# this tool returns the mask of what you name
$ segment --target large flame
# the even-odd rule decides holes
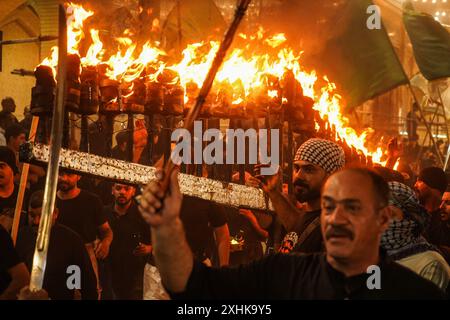
[[[239,34],[236,40],[241,41],[244,45],[238,46],[229,53],[217,75],[213,89],[213,94],[222,86],[232,87],[231,104],[239,105],[254,94],[265,95],[269,98],[279,98],[279,91],[267,84],[269,76],[281,82],[287,70],[291,70],[295,78],[301,85],[304,95],[313,99],[315,103],[313,107],[336,133],[336,138],[345,141],[348,145],[373,158],[374,162],[380,163],[383,155],[382,149],[369,150],[366,142],[370,128],[360,134],[350,126],[348,118],[343,117],[341,97],[335,93],[336,87],[324,76],[325,86],[317,90],[318,77],[315,71],[308,72],[301,67],[301,52],[296,52],[287,46],[287,40],[284,34],[267,35],[260,27],[254,35]],[[106,52],[98,30],[94,29],[84,32],[85,20],[94,15],[94,12],[86,10],[81,6],[69,3],[67,11],[69,15],[68,36],[68,53],[80,55],[82,67],[91,66],[106,65],[105,77],[123,83],[130,83],[143,76],[152,81],[158,81],[157,77],[166,70],[176,72],[177,76],[175,80],[186,90],[190,84],[194,84],[199,88],[203,84],[220,44],[216,41],[190,44],[185,49],[179,62],[171,63],[163,62],[167,57],[166,53],[155,44],[148,42],[141,47],[137,46],[130,37],[129,32],[125,31],[123,36],[115,39],[116,50]],[[45,59],[41,64],[51,66],[55,72],[57,61],[57,48],[53,48],[51,56]],[[91,43],[86,52],[80,54],[80,41]],[[287,101],[283,96],[283,103]],[[186,94],[185,101],[189,100]]]

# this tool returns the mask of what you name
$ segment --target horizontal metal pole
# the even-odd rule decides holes
[[[40,36],[38,37],[23,39],[6,40],[0,41],[0,46],[5,45],[21,44],[26,43],[43,42],[48,41],[52,41],[58,39],[58,37],[56,36]]]

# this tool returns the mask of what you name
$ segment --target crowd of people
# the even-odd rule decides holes
[[[411,165],[410,149],[391,142],[386,166],[362,167],[347,162],[344,150],[335,142],[315,137],[304,140],[298,148],[293,159],[292,192],[283,184],[282,170],[272,176],[260,176],[261,164],[245,174],[245,184],[263,189],[273,206],[273,212],[226,207],[212,202],[181,195],[176,170],[172,173],[168,192],[163,192],[157,180],[143,187],[85,177],[60,168],[43,288],[39,298],[59,299],[122,300],[199,298],[209,299],[444,299],[450,296],[450,190],[446,173],[434,164],[421,164],[418,173]],[[11,230],[16,209],[22,164],[18,157],[19,148],[26,140],[30,125],[29,115],[21,124],[16,120],[14,99],[7,98],[2,101],[0,120],[0,299],[16,299],[31,294],[26,288],[29,283],[44,197],[45,171],[41,166],[31,165],[21,210],[17,239],[11,239]],[[146,134],[134,135],[137,147],[132,161],[150,165],[155,160],[146,158]],[[91,128],[93,152],[102,155],[106,138],[99,129],[102,118]],[[128,133],[117,135],[113,156],[127,161]],[[74,288],[67,286],[68,269],[72,265],[80,269],[79,286]],[[379,267],[382,286],[368,287],[371,266]],[[160,170],[156,175],[162,179],[164,173]]]

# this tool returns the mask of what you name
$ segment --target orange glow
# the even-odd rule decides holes
[[[371,129],[359,133],[350,126],[349,119],[343,115],[341,97],[335,92],[337,87],[324,76],[326,86],[318,88],[316,71],[306,71],[301,64],[301,52],[296,52],[287,45],[287,40],[284,34],[267,35],[261,26],[255,34],[239,34],[236,40],[245,44],[231,49],[217,75],[210,95],[218,97],[221,90],[228,90],[230,97],[229,102],[233,105],[244,105],[250,100],[261,96],[285,106],[289,101],[282,94],[282,80],[289,69],[300,84],[304,95],[314,100],[313,109],[317,111],[322,119],[326,119],[328,127],[335,130],[337,140],[345,141],[348,145],[373,158],[373,162],[380,163],[383,155],[383,149],[369,150],[366,141]],[[69,4],[67,10],[69,18],[68,33],[68,52],[81,55],[81,63],[83,67],[89,66],[106,65],[105,76],[120,83],[122,88],[127,88],[125,99],[133,95],[132,81],[142,77],[147,81],[158,82],[158,78],[165,70],[175,72],[177,77],[169,79],[174,84],[178,84],[184,88],[185,102],[189,102],[187,86],[194,84],[201,88],[221,43],[214,41],[189,44],[183,51],[181,61],[169,63],[163,61],[167,54],[154,43],[148,42],[139,47],[132,39],[130,30],[125,30],[122,36],[112,39],[115,49],[109,48],[107,53],[98,29],[84,30],[85,21],[95,13],[78,5]],[[50,66],[55,70],[57,63],[57,50],[55,46],[50,57],[46,58],[41,64]],[[85,53],[80,53],[80,44],[83,40],[83,45],[90,44]],[[152,28],[159,28],[159,20],[154,20]],[[254,48],[255,42],[260,49],[259,54]],[[87,33],[90,37],[86,38]]]
[[[400,158],[398,158],[393,168],[393,170],[397,171],[400,164]]]

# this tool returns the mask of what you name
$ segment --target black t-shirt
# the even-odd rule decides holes
[[[111,136],[108,137],[106,130],[102,123],[97,121],[89,125],[89,145],[90,149],[89,152],[95,155],[106,157],[107,155],[107,145],[108,139],[111,140]]]
[[[320,252],[324,251],[324,247],[320,224],[313,229],[313,230],[302,243],[297,243],[294,248],[293,252],[306,253],[313,253]],[[316,210],[314,211],[306,212],[297,225],[293,231],[297,233],[298,237],[300,238],[302,234],[315,219],[318,218],[320,219],[321,210]]]
[[[206,258],[211,258],[215,249],[214,242],[213,229],[224,225],[227,223],[226,214],[223,207],[212,202],[197,198],[184,196],[180,215],[186,234],[187,241],[195,257],[200,260],[204,260]]]
[[[21,262],[21,261],[14,247],[10,234],[0,225],[0,293],[1,295],[11,282],[11,278],[8,272],[8,270],[17,265]]]
[[[226,208],[227,217],[230,236],[237,241],[243,241],[243,247],[235,250],[231,247],[230,258],[230,265],[237,265],[255,260],[261,258],[263,255],[263,251],[261,241],[265,240],[255,230],[248,218],[239,213],[239,209],[233,208]]]
[[[450,246],[450,229],[446,222],[441,221],[440,212],[441,211],[437,210],[431,213],[431,218],[428,226],[425,231],[425,235],[428,241],[433,244],[439,246],[439,245]]]
[[[7,198],[0,197],[0,215],[3,215],[11,224],[14,217],[14,215],[17,199],[19,188],[19,186],[15,184],[13,193]],[[29,200],[29,192],[25,190],[22,206],[20,223],[20,227],[27,224],[26,210],[27,211]]]
[[[149,257],[141,256],[140,257],[133,255],[133,250],[137,247],[139,242],[149,245],[151,241],[150,227],[143,219],[134,201],[125,215],[120,216],[115,213],[112,205],[104,208],[106,216],[113,232],[113,237],[107,262],[110,271],[111,279],[111,284],[117,299],[142,299],[143,283],[143,275],[146,262]]]
[[[103,207],[100,198],[96,195],[82,189],[76,198],[68,200],[62,200],[56,197],[56,206],[59,210],[58,223],[63,224],[77,233],[81,236],[85,243],[90,243],[96,240],[97,228],[106,222],[106,218],[103,212]]]
[[[187,284],[187,290],[180,294],[171,294],[172,298],[191,299],[222,299],[243,300],[247,299],[264,300],[284,300],[291,299],[314,300],[318,299],[335,300],[350,299],[354,300],[385,299],[444,299],[445,295],[436,285],[411,271],[385,258],[379,263],[380,273],[381,289],[368,289],[367,280],[371,273],[348,277],[334,269],[327,263],[325,254],[275,254],[250,264],[241,266],[237,268],[208,268],[200,263],[196,262]]]
[[[87,300],[97,300],[97,284],[95,274],[90,259],[83,241],[78,234],[66,226],[59,224],[55,224],[51,230],[43,287],[48,292],[49,296],[52,300],[72,300],[74,296],[74,291],[67,288],[67,279],[71,275],[67,273],[69,266],[74,265],[80,267],[81,283],[81,290],[82,299]],[[20,256],[25,262],[29,270],[31,270],[37,235],[37,228],[27,226],[20,229],[17,240],[16,249]]]

